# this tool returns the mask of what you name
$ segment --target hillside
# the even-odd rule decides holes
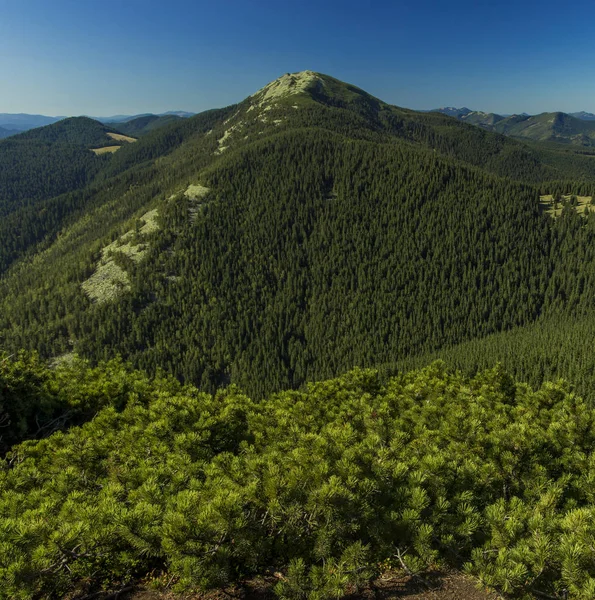
[[[355,87],[318,73],[306,72],[280,77],[236,106],[199,115],[150,132],[105,160],[93,184],[70,196],[68,216],[46,230],[49,236],[29,259],[17,262],[0,282],[0,345],[7,350],[36,349],[49,358],[74,350],[96,361],[119,353],[150,372],[161,368],[209,390],[232,381],[256,396],[337,374],[353,366],[382,364],[530,324],[543,315],[569,312],[593,294],[591,261],[576,262],[592,242],[588,236],[576,240],[579,248],[570,253],[568,239],[584,218],[572,214],[554,223],[540,210],[539,193],[593,193],[595,163],[589,155],[567,155],[554,148],[531,147],[438,114],[418,113],[389,105]]]
[[[74,117],[61,120],[54,124],[43,127],[31,129],[18,135],[17,140],[32,140],[49,143],[63,143],[86,147],[97,146],[108,143],[109,141],[108,133],[117,133],[117,131],[95,120],[85,117]]]
[[[96,172],[98,163],[88,149],[94,145],[106,145],[111,142],[107,134],[111,130],[97,122],[84,118],[63,120],[55,124],[14,135],[0,142],[0,214],[6,214],[17,210],[22,204],[50,198],[73,189],[84,187]]]
[[[507,135],[541,141],[557,141],[589,146],[595,144],[595,122],[578,119],[564,113],[559,112],[555,113],[545,113],[534,116],[518,116],[514,115],[498,121],[494,124],[494,130]]]
[[[130,122],[130,121],[146,117],[163,117],[172,116],[182,118],[188,118],[193,116],[197,113],[193,113],[185,111],[177,111],[173,110],[158,114],[148,113],[144,113],[133,115],[116,115],[105,117],[90,117],[108,125],[118,124]]]
[[[93,148],[109,146],[119,148],[125,141],[113,139],[120,135],[113,129],[88,118],[80,117],[63,120],[51,125],[30,130],[0,141],[0,236],[0,274],[12,263],[52,231],[57,232],[79,202],[72,194],[85,188],[107,164],[106,158],[95,156]]]

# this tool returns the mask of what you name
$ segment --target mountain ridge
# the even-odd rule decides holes
[[[0,113],[0,129],[13,133],[0,133],[0,138],[37,128],[47,126],[68,118],[76,118],[76,115],[66,116],[59,116],[55,117],[43,115],[38,115],[23,113]],[[134,115],[116,115],[109,117],[99,117],[84,115],[80,115],[106,124],[123,123],[142,117],[153,116],[161,117],[170,116],[176,116],[182,118],[188,118],[196,114],[185,111],[168,111],[160,114],[145,113]]]
[[[537,114],[545,114],[543,113],[538,113],[530,114],[525,112],[509,114],[501,113],[487,112],[479,110],[475,110],[464,107],[459,108],[450,106],[451,107],[443,107],[420,111],[421,112],[438,112],[452,116],[464,115],[475,112],[485,114],[495,115],[503,117],[518,116],[534,116]],[[595,114],[585,111],[579,111],[577,112],[564,113],[582,120],[595,120]],[[564,112],[562,111],[552,111],[555,112]]]
[[[530,115],[526,113],[509,115],[508,116],[465,109],[449,108],[443,109],[436,109],[436,111],[488,130],[523,139],[564,143],[569,143],[582,146],[595,146],[595,117],[589,117],[590,113],[565,113],[561,112],[541,113],[537,115]]]

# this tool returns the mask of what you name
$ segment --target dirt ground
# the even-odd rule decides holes
[[[401,574],[396,574],[377,580],[375,586],[347,596],[345,600],[390,600],[394,599],[413,600],[504,600],[500,595],[481,589],[476,580],[460,573],[432,573],[424,575],[424,582]],[[201,595],[187,595],[183,596],[147,591],[137,592],[127,598],[131,600],[276,600],[272,588],[276,581],[274,577],[263,579],[258,579],[247,583],[245,588],[241,589],[211,592]]]

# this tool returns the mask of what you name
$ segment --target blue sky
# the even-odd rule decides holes
[[[395,105],[423,109],[452,105],[502,113],[595,110],[595,2],[579,2],[563,5],[549,0],[522,2],[441,2],[429,0],[388,1],[234,0],[0,0],[0,112],[21,112],[60,115],[91,114],[97,116],[173,110],[199,111],[235,103],[285,72],[311,69],[348,81]]]

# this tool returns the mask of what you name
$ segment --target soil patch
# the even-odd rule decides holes
[[[482,588],[476,579],[457,572],[449,573],[432,572],[424,575],[424,582],[401,573],[387,574],[375,582],[374,586],[346,596],[346,600],[387,600],[392,599],[415,600],[504,600],[502,596]],[[139,591],[127,597],[130,600],[278,600],[272,589],[278,580],[274,576],[250,580],[241,588],[225,590],[216,590],[202,594],[178,595],[171,593],[161,593],[153,591]]]

